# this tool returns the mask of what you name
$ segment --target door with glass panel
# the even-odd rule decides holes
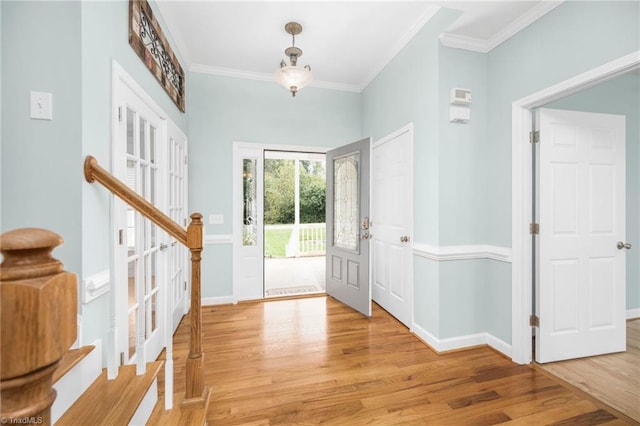
[[[326,252],[326,293],[367,316],[371,316],[371,288],[369,278],[369,242],[372,236],[369,231],[369,183],[371,138],[366,138],[358,142],[329,151],[326,155],[327,190],[326,195],[326,233],[327,237]]]
[[[156,359],[163,347],[162,327],[164,320],[161,308],[163,304],[161,289],[164,285],[164,269],[160,262],[164,260],[160,245],[161,230],[125,203],[115,200],[117,216],[116,222],[119,244],[116,248],[116,266],[115,273],[117,282],[116,301],[116,311],[121,362],[142,364]],[[132,189],[154,205],[161,204],[159,185],[162,172],[161,163],[163,149],[161,129],[162,119],[152,110],[129,88],[122,87],[119,110],[119,118],[116,128],[120,140],[119,155],[114,155],[114,173]]]
[[[174,221],[182,226],[186,226],[188,221],[187,200],[187,137],[170,121],[167,127],[168,151],[168,214]],[[183,316],[187,312],[189,307],[187,294],[189,294],[188,283],[188,249],[172,237],[166,247],[168,251],[168,291],[172,325],[172,332],[176,329]]]
[[[234,300],[253,300],[263,298],[263,238],[264,232],[262,224],[263,194],[263,150],[256,147],[242,147],[236,144],[234,156],[234,194],[241,195],[234,197],[234,250],[233,263],[234,283],[233,288]]]

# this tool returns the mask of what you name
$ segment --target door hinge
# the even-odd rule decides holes
[[[539,143],[540,139],[540,132],[538,131],[531,131],[530,134],[530,143]]]
[[[120,105],[118,108],[118,122],[122,122],[122,108]]]
[[[530,223],[530,234],[534,235],[538,235],[539,233],[539,224],[537,223]]]
[[[120,352],[120,365],[125,365],[125,354],[124,352]]]
[[[533,314],[531,315],[530,316],[530,320],[529,318],[530,326],[533,327],[539,327],[539,317]]]
[[[184,164],[187,165],[188,163],[188,161],[187,156],[184,156]]]
[[[118,237],[119,245],[123,245],[124,241],[124,230],[122,229],[121,228],[118,232]]]
[[[187,283],[188,282],[184,281],[184,289],[186,292],[187,288]]]

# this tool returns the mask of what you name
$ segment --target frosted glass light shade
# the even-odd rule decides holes
[[[296,92],[312,82],[313,77],[311,71],[302,67],[296,66],[286,66],[278,69],[275,73],[275,81],[293,93],[294,97]]]

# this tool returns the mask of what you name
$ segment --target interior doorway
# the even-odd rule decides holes
[[[637,372],[640,361],[640,320],[638,316],[640,281],[640,258],[637,251],[637,244],[640,238],[637,213],[640,208],[637,171],[640,160],[640,110],[639,103],[640,74],[635,70],[543,106],[554,115],[554,125],[558,126],[566,115],[588,117],[588,126],[597,129],[598,135],[589,138],[594,148],[596,164],[588,179],[580,179],[585,187],[596,184],[602,189],[607,188],[603,193],[605,199],[595,203],[598,190],[587,191],[596,207],[578,209],[589,212],[589,228],[598,238],[589,245],[584,244],[580,251],[609,250],[589,262],[588,279],[581,280],[590,283],[588,291],[581,292],[591,300],[582,316],[588,318],[585,337],[588,351],[581,353],[585,346],[571,340],[577,333],[565,328],[559,335],[561,342],[552,345],[545,355],[536,347],[534,360],[539,363],[548,361],[548,355],[556,354],[551,360],[564,359],[568,360],[538,364],[540,368],[598,399],[628,417],[631,423],[640,422],[640,411],[637,402],[640,397],[640,377]],[[626,167],[626,172],[616,178],[619,194],[612,188],[608,171],[612,171],[611,158],[613,153],[603,142],[607,140],[603,119],[610,120],[617,119],[622,122],[622,139],[626,139],[626,144],[617,150],[617,155],[623,157],[622,168]],[[540,302],[539,283],[534,290],[534,297],[541,320],[552,307],[561,311],[567,319],[572,309],[562,308],[560,304]],[[618,219],[609,221],[622,229],[614,234],[612,226],[605,226],[607,216],[602,213],[603,208],[612,214],[617,211]],[[553,281],[544,278],[544,271],[537,269],[538,282]],[[567,322],[563,318],[551,321],[556,329]],[[559,218],[573,210],[565,207],[555,215]],[[618,345],[607,349],[607,340],[618,339]],[[563,255],[560,264],[569,265],[571,256]],[[619,268],[613,277],[602,272]],[[538,336],[540,329],[536,329],[536,345],[542,336]],[[564,300],[570,302],[577,298],[563,296]],[[562,248],[562,244],[552,244],[555,250]],[[569,197],[563,196],[560,202],[566,204]],[[570,163],[563,156],[562,167]],[[616,303],[607,293],[621,300]],[[597,332],[604,332],[606,336],[596,336]],[[565,178],[561,183],[566,186],[569,180]],[[564,243],[571,239],[563,234]],[[611,353],[595,356],[586,356],[607,352]],[[614,327],[613,316],[618,325]],[[537,125],[542,125],[538,116]],[[615,210],[615,204],[622,204]],[[589,275],[597,273],[595,278]]]
[[[532,109],[545,105],[599,84],[640,68],[640,50],[605,64],[515,101],[512,105],[512,127],[513,131],[512,146],[512,295],[512,358],[515,362],[524,364],[532,362],[532,347],[530,318],[533,302],[533,290],[531,285],[533,274],[533,266],[531,261],[533,254],[532,235],[530,229],[533,208],[531,197],[533,188],[532,151],[530,141],[532,125]]]
[[[315,153],[266,150],[264,154],[263,176],[264,264],[264,297],[282,297],[325,292],[326,207],[325,154]]]

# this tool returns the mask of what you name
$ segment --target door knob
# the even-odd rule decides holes
[[[409,236],[401,236],[400,238],[400,242],[407,243],[405,242],[409,242]]]
[[[160,251],[165,251],[168,247],[168,245],[164,243],[161,243],[159,247]]]
[[[617,244],[617,248],[621,250],[624,249],[631,249],[632,247],[631,243],[625,243],[621,241],[620,240]]]

